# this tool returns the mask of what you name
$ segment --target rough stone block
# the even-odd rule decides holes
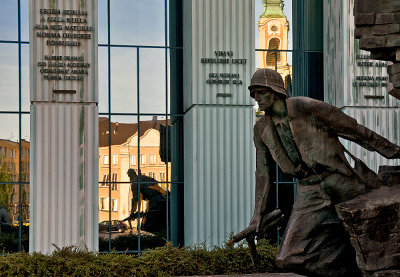
[[[393,50],[383,49],[377,49],[370,53],[371,59],[380,60],[391,61],[395,55],[395,53]]]
[[[356,26],[358,26],[373,25],[375,22],[375,14],[373,13],[357,13],[355,16],[355,22]]]
[[[396,73],[398,74],[389,74],[389,82],[390,82],[394,85],[392,86],[396,88],[400,87],[400,73]]]
[[[388,92],[388,93],[394,97],[400,100],[400,89],[398,88],[394,88],[392,89]]]
[[[394,63],[388,66],[388,73],[391,74],[395,74],[400,73],[400,63],[396,63],[398,62]]]
[[[355,37],[357,38],[361,38],[363,36],[371,36],[373,35],[372,31],[372,27],[356,27],[355,30]]]
[[[376,0],[357,0],[354,4],[354,14],[361,13],[365,13],[372,12],[375,10],[376,6]]]
[[[374,9],[379,12],[383,12],[387,13],[396,12],[400,11],[400,1],[396,0],[379,0],[375,2],[376,4],[374,5],[376,5]],[[363,0],[362,2],[359,4],[362,4]]]
[[[385,36],[386,38],[385,46],[388,47],[400,47],[400,34],[394,34],[390,35],[387,35]]]
[[[385,46],[385,42],[386,40],[384,36],[374,36],[370,37],[362,37],[360,40],[360,48],[363,49],[368,50],[370,49],[381,48]]]
[[[382,187],[371,192],[348,201],[336,205],[337,212],[350,236],[351,242],[356,252],[357,263],[361,270],[368,273],[364,276],[374,276],[374,271],[389,270],[397,270],[400,262],[400,185],[389,187]],[[376,275],[380,277],[386,275]]]
[[[374,25],[372,28],[372,32],[375,34],[379,35],[383,35],[399,33],[400,31],[400,24],[384,24],[380,25]]]
[[[395,20],[395,13],[378,13],[380,14],[376,14],[375,23],[376,24],[383,24],[398,23]]]

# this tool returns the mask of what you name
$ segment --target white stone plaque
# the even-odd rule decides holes
[[[31,26],[30,40],[31,62],[31,77],[33,82],[31,101],[74,102],[97,102],[96,68],[97,50],[97,32],[96,28],[97,16],[97,4],[92,0],[73,0],[69,1],[51,0],[49,1],[31,1],[31,16],[30,20]]]

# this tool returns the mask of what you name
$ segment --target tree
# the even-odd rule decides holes
[[[10,215],[13,214],[12,207],[15,189],[13,184],[0,184],[0,207],[4,206],[7,211]],[[9,183],[13,181],[12,177],[13,175],[13,170],[11,164],[11,163],[6,161],[4,155],[0,155],[0,183]]]

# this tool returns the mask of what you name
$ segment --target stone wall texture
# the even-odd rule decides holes
[[[357,264],[362,271],[364,276],[400,276],[400,185],[390,187],[384,186],[369,193],[339,204],[336,207],[339,217],[343,220],[344,225],[350,236],[351,243],[356,251]]]
[[[388,67],[389,81],[389,94],[400,99],[400,0],[355,0],[354,8],[355,22],[355,34],[356,38],[360,39],[360,49],[366,50],[371,52],[371,57],[375,59],[384,60],[394,63]]]

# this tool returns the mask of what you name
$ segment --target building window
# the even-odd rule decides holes
[[[278,65],[279,63],[280,65],[280,55],[281,55],[280,51],[268,51],[267,56],[267,66],[275,66],[275,59]],[[269,45],[268,50],[279,50],[279,48],[280,42],[278,38],[273,38],[269,41]]]
[[[141,156],[141,164],[144,165],[146,164],[146,156],[147,155],[143,154]]]
[[[10,158],[14,158],[14,150],[10,149],[9,153],[10,157]]]
[[[109,209],[109,198],[107,197],[100,197],[99,200],[99,210],[104,211],[108,211]]]
[[[113,163],[114,165],[118,164],[118,155],[114,154],[113,157]]]
[[[104,176],[103,174],[103,182],[101,183],[101,187],[108,187],[109,185],[109,180],[110,182],[109,178],[109,174],[105,174]]]
[[[107,165],[109,164],[109,156],[108,155],[104,155],[104,164]]]
[[[165,174],[166,173],[162,172],[160,174],[160,180],[161,182],[165,182]]]
[[[157,161],[157,155],[155,154],[150,154],[149,157],[150,159],[149,164],[152,165],[156,165]]]
[[[118,202],[118,199],[112,199],[111,206],[112,213],[113,212],[117,212],[118,210],[118,204],[117,206]]]
[[[117,173],[113,173],[112,176],[112,190],[118,190],[118,186],[117,181],[118,175]]]
[[[156,179],[156,178],[155,174],[156,176],[155,172],[149,172],[149,177],[154,178],[152,179]]]
[[[131,165],[134,166],[136,165],[136,155],[131,155]]]

